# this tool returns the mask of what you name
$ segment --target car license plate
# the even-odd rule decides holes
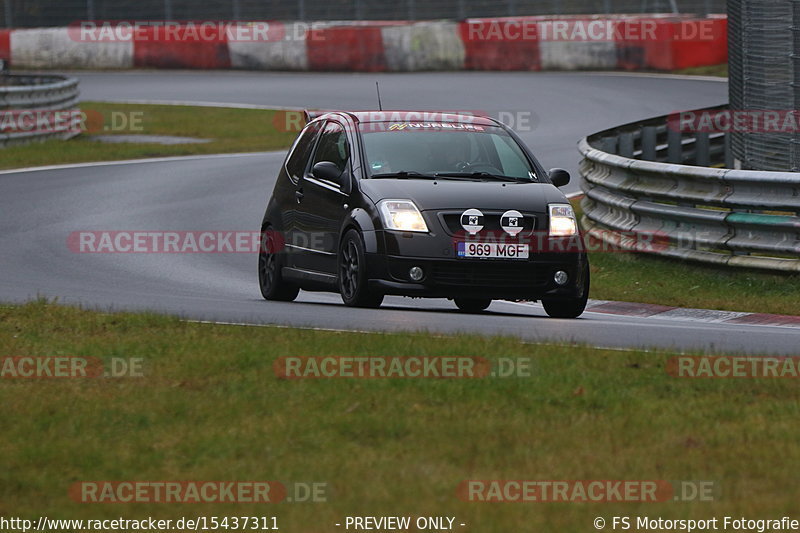
[[[504,243],[457,242],[457,257],[461,258],[482,259],[529,259],[529,245],[525,244]]]

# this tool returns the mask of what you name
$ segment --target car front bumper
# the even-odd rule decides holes
[[[586,254],[567,247],[558,252],[533,250],[528,259],[475,259],[457,258],[456,250],[457,239],[447,234],[419,234],[379,231],[375,233],[375,249],[367,251],[368,278],[370,290],[389,295],[450,298],[465,297],[517,300],[568,299],[583,296],[584,276],[588,270]],[[565,271],[569,277],[567,284],[558,285],[553,278],[557,271]],[[423,280],[413,281],[409,272],[412,267],[420,267],[424,273]]]

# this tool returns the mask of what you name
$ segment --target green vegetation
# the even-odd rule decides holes
[[[347,333],[186,323],[173,318],[136,314],[102,314],[39,302],[0,309],[0,354],[37,356],[144,357],[144,378],[35,380],[0,378],[3,425],[0,441],[0,516],[84,518],[276,515],[283,531],[334,531],[346,515],[454,515],[472,531],[591,531],[593,518],[632,515],[672,518],[725,516],[777,517],[794,512],[799,492],[794,471],[800,461],[797,382],[789,379],[681,379],[664,372],[668,354],[601,350],[584,347],[522,344],[515,339]],[[79,504],[68,498],[69,485],[81,480],[241,480],[317,481],[329,483],[327,503],[235,504]],[[455,487],[469,479],[589,480],[712,480],[722,489],[718,501],[683,503],[477,503],[458,500]],[[273,364],[278,356],[367,355],[525,357],[531,360],[532,377],[469,379],[282,380],[275,377]]]
[[[654,303],[670,306],[796,315],[800,313],[800,277],[751,271],[732,268],[727,269],[639,254],[598,252],[590,255],[592,274],[591,297],[596,299]]]
[[[87,114],[86,133],[68,141],[50,141],[40,144],[6,148],[1,151],[0,168],[7,169],[32,166],[132,159],[155,157],[267,151],[288,148],[298,131],[290,131],[296,117],[281,111],[204,107],[83,102],[80,109]],[[92,139],[98,135],[132,135],[161,135],[212,139],[206,143],[167,145],[149,143],[123,143],[105,144]]]

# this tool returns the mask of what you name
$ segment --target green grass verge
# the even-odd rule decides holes
[[[722,77],[728,77],[728,63],[723,64],[707,66],[696,67],[674,70],[673,73],[675,74]]]
[[[591,274],[591,297],[595,299],[661,304],[669,306],[794,315],[800,314],[800,275],[774,274],[734,268],[722,268],[642,254],[591,252],[590,256]],[[573,199],[572,203],[580,217],[582,212],[579,199]]]
[[[45,143],[3,149],[0,168],[8,169],[32,166],[132,159],[168,156],[179,156],[276,150],[288,147],[296,135],[294,131],[284,131],[279,126],[285,122],[281,111],[162,105],[150,105],[83,102],[80,109],[90,116],[88,122],[91,132],[67,141],[49,141]],[[213,139],[210,143],[198,144],[166,145],[146,143],[107,144],[93,141],[93,136],[106,135],[143,134],[150,135],[164,135]],[[115,131],[115,125],[126,125]]]
[[[778,517],[795,512],[799,491],[794,470],[800,464],[798,384],[792,380],[692,380],[669,377],[664,370],[668,354],[611,351],[580,347],[531,345],[507,338],[341,333],[290,329],[195,324],[151,315],[101,314],[39,302],[0,309],[0,351],[3,355],[141,357],[147,362],[145,378],[77,380],[0,380],[3,420],[0,435],[0,515],[60,518],[125,518],[245,515],[277,515],[284,531],[334,531],[345,515],[451,515],[474,531],[591,531],[594,517],[649,515],[673,518],[724,516]],[[272,371],[275,358],[290,355],[475,355],[531,358],[533,373],[527,378],[452,380],[279,380]],[[328,501],[324,503],[262,505],[234,504],[77,504],[68,497],[69,485],[80,480],[268,480],[328,482]],[[467,479],[605,479],[712,480],[723,493],[713,502],[621,503],[470,503],[456,498],[456,485]]]

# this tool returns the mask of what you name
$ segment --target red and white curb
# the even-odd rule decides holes
[[[590,300],[585,311],[594,313],[665,320],[740,325],[771,326],[800,328],[800,316],[783,315],[685,308],[681,308],[654,304],[622,302],[598,300]]]

